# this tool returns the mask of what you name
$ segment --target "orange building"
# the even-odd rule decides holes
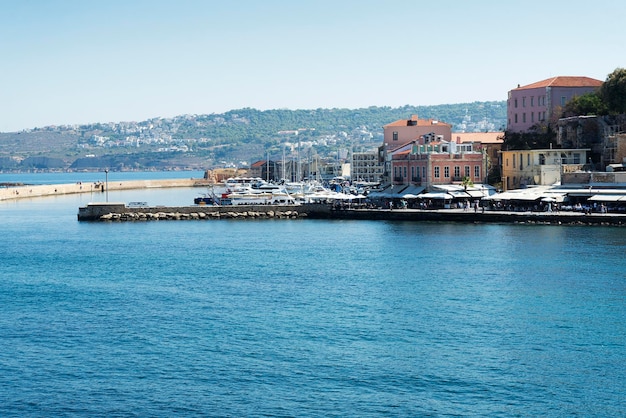
[[[384,134],[384,143],[388,144],[388,148],[393,148],[407,143],[425,135],[432,135],[434,140],[437,138],[446,141],[451,141],[451,135],[452,125],[432,119],[419,119],[417,115],[412,115],[410,119],[402,119],[383,126]]]

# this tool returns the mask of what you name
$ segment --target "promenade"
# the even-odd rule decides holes
[[[516,223],[561,225],[565,224],[578,225],[603,225],[626,226],[626,214],[613,212],[607,213],[588,213],[573,211],[563,211],[543,212],[521,211],[487,210],[486,212],[460,209],[439,209],[433,210],[411,209],[348,209],[331,210],[326,213],[316,211],[309,213],[309,217],[321,217],[333,219],[360,220],[424,221],[439,222],[482,223]]]
[[[109,191],[120,190],[127,190],[152,188],[193,187],[207,186],[209,184],[207,180],[200,178],[192,179],[170,179],[148,180],[112,181],[106,182],[99,182],[63,184],[39,185],[26,185],[14,187],[4,187],[0,188],[0,201],[29,198],[82,193],[104,192],[107,185]]]

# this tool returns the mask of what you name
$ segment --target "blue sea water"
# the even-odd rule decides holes
[[[477,416],[626,416],[626,230],[616,227],[445,224],[368,221],[262,220],[159,221],[136,223],[79,223],[76,219],[77,207],[103,196],[94,194],[0,202],[0,313],[0,416]],[[188,204],[199,191],[192,188],[111,193],[110,200],[147,201],[152,204]]]

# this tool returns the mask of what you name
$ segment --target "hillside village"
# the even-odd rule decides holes
[[[478,102],[467,104],[428,106],[407,106],[400,108],[335,109],[258,111],[254,109],[234,110],[223,114],[201,115],[186,115],[169,118],[155,118],[140,122],[116,122],[69,126],[52,126],[30,129],[15,133],[0,133],[0,172],[33,171],[100,171],[106,168],[122,171],[131,170],[163,170],[206,169],[218,167],[246,167],[269,154],[272,159],[297,158],[313,157],[324,160],[345,160],[351,151],[378,147],[382,139],[382,126],[390,120],[413,113],[449,121],[454,125],[455,131],[464,132],[492,131],[506,124],[505,102]]]

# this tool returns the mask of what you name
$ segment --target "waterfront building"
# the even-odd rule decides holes
[[[597,91],[601,86],[603,82],[599,80],[587,77],[571,76],[558,76],[530,84],[513,89],[508,92],[507,107],[507,130],[513,132],[524,132],[538,124],[547,124],[556,114],[557,118],[561,108],[574,97]]]
[[[452,134],[453,138],[457,143],[466,144],[473,144],[474,149],[481,149],[485,155],[486,160],[485,165],[486,170],[484,175],[489,175],[493,168],[501,165],[500,157],[504,138],[504,132],[468,132],[456,133],[456,132]]]
[[[351,171],[350,176],[352,181],[358,181],[372,183],[377,183],[381,182],[383,175],[383,166],[379,162],[378,154],[376,150],[370,150],[372,151],[354,152],[352,154],[350,169]]]
[[[401,119],[383,126],[383,132],[384,136],[383,143],[379,148],[379,163],[382,167],[383,172],[382,181],[383,184],[391,184],[392,179],[391,177],[392,167],[390,150],[398,149],[420,138],[426,143],[430,143],[436,141],[445,141],[450,142],[452,134],[452,125],[433,119],[419,119],[417,115],[413,115],[408,119]]]
[[[502,167],[502,185],[504,190],[523,188],[532,185],[553,185],[561,182],[561,173],[571,173],[583,170],[589,149],[538,149],[534,150],[501,151]]]
[[[417,115],[413,115],[408,119],[401,119],[383,126],[384,142],[388,144],[392,147],[403,145],[422,136],[430,135],[433,140],[439,140],[450,141],[452,125],[433,119],[419,119]]]
[[[423,136],[417,139],[390,151],[390,169],[392,174],[391,185],[407,185],[420,186],[424,189],[431,190],[433,186],[445,184],[461,184],[466,177],[473,183],[483,183],[485,179],[486,156],[481,147],[471,143],[464,143],[441,140],[433,141],[427,137]]]
[[[249,177],[257,177],[267,181],[272,181],[280,179],[283,176],[279,169],[279,165],[275,161],[269,160],[260,160],[251,164],[249,171]]]

